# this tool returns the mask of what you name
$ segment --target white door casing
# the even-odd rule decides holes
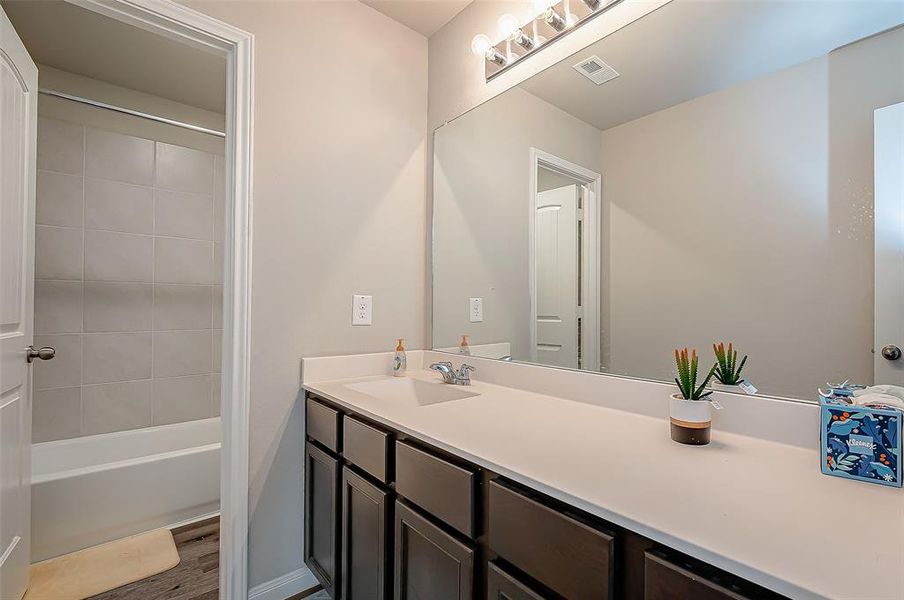
[[[578,226],[579,185],[574,184],[537,193],[534,240],[536,256],[536,318],[537,340],[534,350],[538,363],[573,368],[579,368],[578,353],[578,269]]]
[[[541,168],[563,175],[581,184],[585,193],[582,203],[581,292],[581,369],[600,371],[601,337],[600,325],[601,315],[600,293],[601,223],[602,210],[600,202],[602,179],[600,174],[536,148],[529,148],[529,223],[528,266],[530,314],[530,357],[532,362],[545,362],[538,355],[538,304],[537,293],[539,256],[535,246],[537,203],[539,199],[538,173]],[[573,286],[576,290],[576,278]],[[568,366],[576,367],[576,363]]]
[[[37,69],[4,12],[0,7],[0,598],[17,600],[23,596],[27,587],[29,570],[31,409],[31,370],[26,360],[26,349],[33,341],[33,295],[37,86]]]
[[[904,385],[904,356],[891,361],[883,355],[883,348],[891,345],[904,351],[904,102],[879,109],[874,112],[874,136],[875,192],[874,196],[875,258],[874,384],[887,384]]]

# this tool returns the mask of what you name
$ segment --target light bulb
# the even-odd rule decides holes
[[[566,25],[568,28],[572,27],[579,21],[579,17],[574,13],[568,13],[566,16]]]
[[[500,17],[497,24],[498,28],[498,32],[501,38],[506,39],[510,38],[520,27],[520,24],[517,17],[507,12]]]
[[[533,5],[534,15],[539,16],[544,14],[555,2],[555,0],[533,0]]]
[[[471,42],[471,49],[474,54],[478,56],[485,57],[492,46],[490,38],[484,34],[479,34],[474,36]]]

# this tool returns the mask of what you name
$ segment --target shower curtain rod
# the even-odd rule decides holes
[[[38,93],[45,95],[55,97],[109,110],[179,127],[206,134],[223,138],[227,135],[224,132],[151,114],[127,108],[121,107],[90,99],[46,88],[39,88]]]

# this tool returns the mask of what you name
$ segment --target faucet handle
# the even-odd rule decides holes
[[[476,367],[463,363],[460,368],[460,372],[465,373],[469,372],[470,371],[472,372],[477,370]]]
[[[470,365],[463,363],[461,366],[457,375],[458,380],[462,382],[466,385],[470,383],[470,372],[478,370],[476,368]]]

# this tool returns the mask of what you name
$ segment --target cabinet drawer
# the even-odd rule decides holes
[[[422,599],[427,600],[471,600],[474,596],[474,568],[475,552],[474,548],[455,539],[402,502],[396,501],[395,523],[394,596],[396,600]]]
[[[690,564],[690,559],[686,560],[679,558],[670,559],[669,555],[657,550],[651,550],[644,553],[644,600],[683,600],[690,597],[696,600],[777,600],[785,597],[742,579],[724,573],[709,565]],[[675,561],[686,563],[689,568],[679,564]]]
[[[488,545],[499,555],[536,580],[570,600],[588,599],[603,600],[612,597],[612,581],[614,550],[614,537],[546,506],[495,481],[489,483],[488,520]]]
[[[339,452],[339,439],[340,413],[333,409],[309,397],[306,401],[305,423],[307,436],[317,441],[327,448],[334,452]]]
[[[519,581],[514,577],[504,571],[491,561],[488,565],[487,582],[487,600],[544,600],[543,596],[535,592]]]
[[[474,472],[455,465],[429,453],[402,442],[396,442],[395,448],[396,460],[396,492],[468,536],[473,538],[475,529],[474,506],[476,494],[476,476]]]
[[[343,423],[343,456],[358,467],[383,482],[388,482],[388,460],[390,449],[390,434],[352,417],[345,416]]]

